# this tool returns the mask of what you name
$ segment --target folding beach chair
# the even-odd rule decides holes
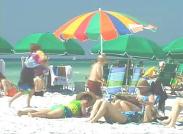
[[[176,74],[177,66],[176,64],[166,64],[162,72],[161,71],[158,77],[158,79],[162,82],[163,86],[171,86],[171,81],[174,77],[175,79]]]
[[[115,95],[122,92],[123,91],[122,88],[123,81],[125,73],[126,68],[125,67],[121,67],[111,66],[111,69],[110,67],[108,78],[106,92],[106,97],[109,99],[111,99],[113,95]]]
[[[141,67],[134,67],[133,69],[133,73],[132,77],[131,82],[128,88],[128,93],[131,94],[136,94],[136,85],[138,81],[139,80],[141,75],[142,69]]]
[[[183,64],[179,64],[177,71],[178,76],[179,75],[183,75]]]
[[[50,85],[51,87],[55,87],[60,89],[61,88],[66,89],[64,88],[68,88],[69,84],[71,83],[72,75],[72,67],[70,65],[66,66],[55,66],[51,65],[49,66],[50,74]]]

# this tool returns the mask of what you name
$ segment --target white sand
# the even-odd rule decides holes
[[[179,134],[177,133],[182,134],[183,132],[183,126],[177,126],[176,129],[171,128],[167,128],[161,125],[148,123],[138,125],[134,123],[126,124],[111,124],[113,125],[106,123],[94,123],[94,124],[86,122],[88,118],[79,118],[57,119],[50,119],[32,118],[25,116],[20,117],[16,115],[16,111],[21,108],[25,107],[26,97],[27,96],[21,96],[23,97],[17,99],[12,105],[12,109],[8,107],[8,103],[9,97],[4,97],[0,98],[0,108],[1,106],[0,115],[0,134],[99,134],[136,134]],[[35,107],[48,107],[52,105],[53,104],[66,103],[75,98],[75,95],[71,96],[68,96],[55,93],[54,94],[46,93],[44,97],[33,96],[32,101],[32,106]],[[166,105],[170,106],[173,103],[174,99],[169,99]],[[170,111],[166,110],[166,114]],[[167,107],[168,109],[171,107]]]

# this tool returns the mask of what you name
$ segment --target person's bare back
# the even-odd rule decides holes
[[[88,79],[92,81],[101,82],[103,77],[103,65],[99,62],[98,62],[93,65]]]
[[[91,68],[90,74],[89,76],[87,85],[88,89],[94,93],[96,93],[94,94],[98,96],[102,96],[102,94],[101,87],[104,81],[103,80],[103,66],[106,62],[106,60],[105,56],[101,55],[99,55],[97,59],[97,62],[93,64],[92,69]]]

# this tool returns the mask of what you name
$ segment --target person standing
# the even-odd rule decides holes
[[[36,44],[32,44],[30,50],[30,54],[26,59],[24,63],[23,67],[20,74],[20,78],[18,84],[19,92],[16,93],[9,102],[9,107],[11,106],[12,102],[24,94],[28,94],[27,103],[27,107],[30,107],[30,102],[32,97],[35,92],[34,85],[35,68],[40,65],[45,56],[45,54],[40,50],[40,46]]]
[[[106,63],[106,57],[103,53],[101,56],[100,54],[97,58],[97,62],[93,64],[91,69],[87,84],[87,88],[92,92],[99,97],[102,97],[102,86],[104,83],[105,82],[103,78],[103,67]]]

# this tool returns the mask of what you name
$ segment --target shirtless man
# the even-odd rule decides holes
[[[97,62],[93,64],[88,80],[87,86],[89,90],[90,91],[94,93],[96,95],[100,97],[102,97],[102,92],[101,87],[104,82],[103,77],[103,66],[106,62],[106,56],[104,55],[99,55],[97,58]]]

